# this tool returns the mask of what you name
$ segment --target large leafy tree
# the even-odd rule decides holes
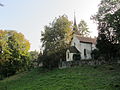
[[[48,61],[44,61],[48,63],[46,64],[51,63],[48,65],[52,65],[48,67],[50,67],[55,66],[53,65],[57,66],[57,64],[60,59],[61,57],[61,59],[65,59],[65,51],[69,44],[71,40],[72,36],[72,24],[68,19],[66,15],[62,15],[64,16],[60,16],[59,18],[55,18],[52,23],[48,26],[45,26],[44,31],[42,34],[42,36],[41,41],[43,42],[44,52],[43,50],[43,55],[46,56],[46,60]]]
[[[107,14],[111,13],[111,14],[118,10],[120,7],[120,0],[101,0],[100,4],[98,6],[98,10],[97,14],[92,16],[92,20],[93,19],[98,22],[96,23],[99,23],[105,16]]]
[[[120,23],[119,19],[120,15],[119,12],[120,14],[119,5],[120,1],[118,0],[102,0],[99,6],[98,12],[94,17],[93,15],[93,19],[97,21],[98,25],[98,32],[97,45],[96,45],[99,50],[100,54],[106,58],[106,60],[109,60],[113,58],[118,57],[119,50],[120,48],[119,49],[120,44],[118,43],[120,43],[119,39],[120,33],[119,25]]]
[[[7,32],[2,30],[0,30],[0,64],[2,64],[8,60],[10,56],[10,54],[11,54],[9,50],[6,36]]]
[[[0,70],[1,74],[3,74],[5,76],[13,74],[18,71],[20,71],[26,69],[29,63],[29,55],[28,50],[30,49],[30,45],[29,41],[25,39],[24,35],[22,33],[18,33],[15,31],[6,31],[0,30]]]
[[[82,19],[78,25],[78,30],[80,34],[80,35],[84,36],[88,36],[90,32],[88,29],[89,29],[87,23],[83,20]]]

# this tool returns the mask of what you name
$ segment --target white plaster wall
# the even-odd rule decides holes
[[[72,60],[73,62],[73,53],[70,53],[69,57],[71,62]]]
[[[83,42],[80,43],[81,49],[80,47],[81,55],[81,59],[87,59],[91,59],[92,45],[93,44],[87,43],[81,43]],[[86,53],[87,57],[85,58],[84,53],[84,49],[86,49]]]
[[[80,43],[76,36],[74,36],[72,42],[71,41],[71,46],[75,46],[80,53],[80,47],[81,49]]]
[[[75,46],[80,53],[81,51],[81,59],[89,59],[93,58],[91,56],[92,50],[96,49],[96,48],[95,44],[88,43],[84,43],[80,42],[76,36],[75,34],[73,37],[72,43],[71,41],[71,46]],[[70,54],[72,55],[68,55],[70,56],[69,61],[72,61],[73,57],[73,54]],[[85,58],[84,53],[84,49],[86,49],[86,51],[87,57]],[[67,60],[67,59],[66,58],[66,60]]]
[[[66,52],[66,61],[73,61],[73,53],[70,53],[70,51],[68,49]],[[68,59],[68,55],[69,53],[69,58]]]

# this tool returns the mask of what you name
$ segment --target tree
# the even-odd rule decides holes
[[[39,51],[38,53],[35,49],[35,51],[30,51],[30,57],[31,63],[31,67],[36,67],[38,62]]]
[[[71,40],[72,36],[72,24],[68,19],[66,15],[62,15],[64,16],[60,16],[59,18],[55,18],[52,23],[48,26],[45,26],[44,30],[44,34],[43,32],[42,35],[41,41],[43,42],[44,52],[43,50],[43,55],[46,57],[44,61],[43,62],[44,65],[46,65],[46,68],[49,62],[50,67],[49,65],[48,68],[53,67],[57,67],[58,65],[58,61],[59,63],[60,58],[63,59],[65,59],[65,53],[66,49],[68,46]]]
[[[101,21],[105,16],[107,14],[111,13],[111,14],[118,10],[119,9],[120,1],[120,0],[101,0],[100,4],[99,5],[97,14],[92,16],[92,19],[98,22],[97,23],[99,23],[99,21]]]
[[[31,60],[33,61],[37,59],[39,54],[36,50],[34,51],[30,51]]]
[[[90,32],[88,29],[88,27],[87,23],[83,20],[82,19],[78,25],[78,29],[79,33],[83,36],[88,36]]]
[[[11,54],[9,50],[6,36],[7,32],[7,31],[0,30],[0,77],[1,75],[0,80],[5,72],[6,75],[5,67],[4,69],[5,66],[5,63],[8,62],[11,56],[10,57]],[[7,65],[6,64],[6,66],[7,66]]]
[[[120,11],[118,7],[118,6],[120,2],[119,0],[102,0],[99,6],[98,13],[94,16],[94,20],[96,20],[98,24],[98,34],[97,43],[96,47],[99,49],[100,55],[101,55],[107,59],[105,60],[109,60],[113,58],[118,57],[118,54],[120,50],[119,45],[120,47],[119,35],[120,37],[119,29],[120,31],[119,27],[120,23],[119,25],[120,21],[119,19],[120,17]]]
[[[14,74],[17,72],[19,72],[19,71],[27,69],[27,65],[28,66],[30,61],[29,60],[29,54],[28,50],[30,49],[30,45],[29,41],[25,39],[24,35],[22,33],[18,33],[15,31],[6,31],[0,30],[0,54],[1,52],[0,57],[0,70],[2,75],[3,73],[3,76],[6,76]]]

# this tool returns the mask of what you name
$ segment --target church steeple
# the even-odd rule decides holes
[[[77,28],[76,20],[75,11],[74,13],[74,23],[73,30],[75,31],[79,30]]]

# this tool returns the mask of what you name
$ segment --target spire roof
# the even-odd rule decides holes
[[[76,26],[76,20],[75,11],[74,14],[74,26]]]
[[[73,29],[74,31],[78,31],[76,21],[75,11],[74,13],[74,24]]]

